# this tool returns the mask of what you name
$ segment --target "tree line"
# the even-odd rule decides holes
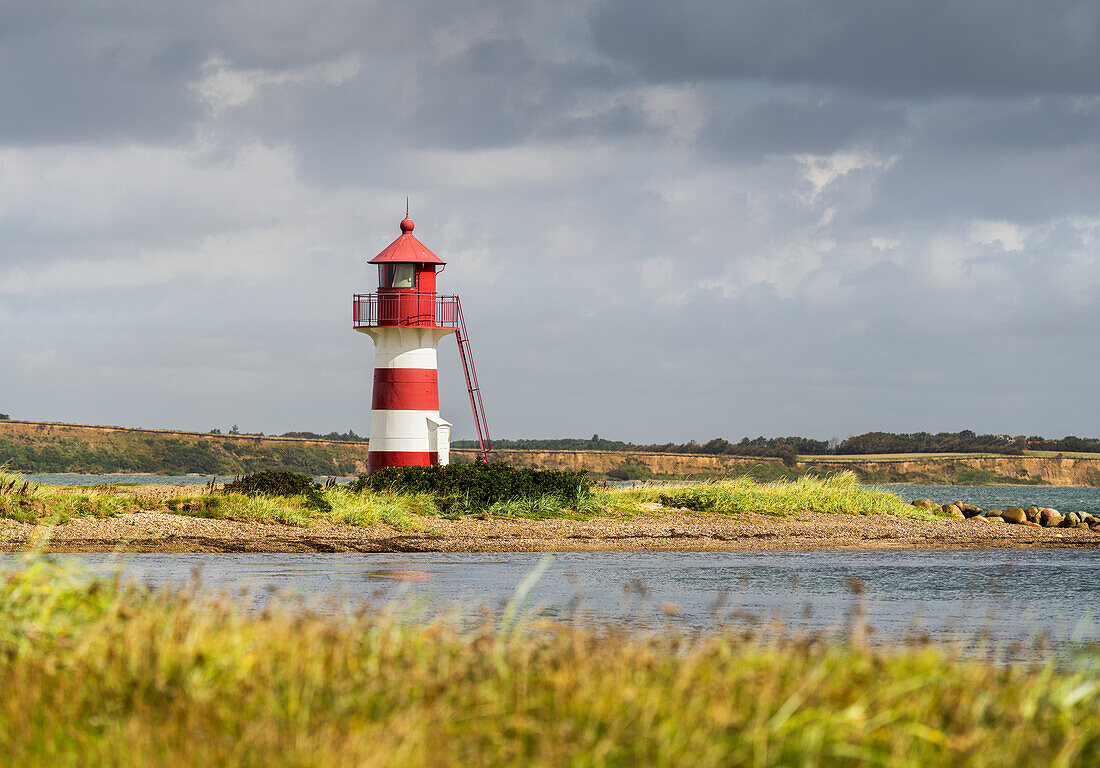
[[[791,464],[798,455],[809,456],[924,453],[993,453],[1003,455],[1021,455],[1025,449],[1070,452],[1100,452],[1100,439],[1069,436],[1055,441],[1033,436],[980,435],[968,429],[957,432],[911,433],[869,432],[844,439],[820,440],[796,436],[743,438],[738,442],[717,438],[701,443],[693,440],[686,443],[640,444],[604,439],[597,434],[589,438],[494,440],[494,448],[526,450],[588,450],[684,453],[780,458]],[[454,448],[476,448],[476,441],[464,440],[451,443]]]

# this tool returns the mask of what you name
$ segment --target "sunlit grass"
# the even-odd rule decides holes
[[[653,515],[672,508],[726,514],[753,513],[780,516],[806,512],[861,514],[887,514],[931,520],[931,513],[910,506],[895,494],[861,485],[853,473],[843,472],[833,475],[760,483],[747,476],[714,482],[644,485],[630,489],[600,488],[581,493],[577,502],[567,502],[554,495],[500,501],[483,510],[465,509],[458,503],[444,515],[430,493],[356,492],[345,486],[326,487],[322,494],[332,507],[331,511],[315,509],[302,497],[253,496],[238,494],[208,494],[158,500],[141,499],[103,489],[61,489],[28,483],[25,493],[19,494],[25,481],[17,475],[0,473],[0,482],[15,490],[0,494],[0,515],[25,522],[68,522],[73,516],[88,515],[103,517],[144,510],[217,519],[307,527],[323,522],[342,525],[369,526],[383,524],[404,530],[421,528],[425,517],[444,516],[453,520],[469,516],[484,518],[583,519],[599,516]]]
[[[136,504],[131,500],[99,489],[71,489],[59,490],[28,481],[21,475],[0,469],[0,517],[27,523],[40,523],[63,524],[75,516],[111,517],[136,508]]]
[[[416,529],[421,525],[413,516],[434,516],[440,513],[430,494],[357,493],[345,487],[336,486],[325,490],[325,495],[334,509],[326,516],[332,523],[365,526],[383,523],[399,529]]]
[[[782,480],[760,484],[745,476],[716,482],[643,486],[637,488],[599,490],[606,508],[638,511],[640,503],[656,503],[668,508],[678,508],[727,514],[754,513],[780,516],[803,512],[859,514],[887,514],[926,519],[931,518],[928,513],[910,506],[895,494],[861,485],[853,472],[843,472],[823,477],[801,477],[792,481]]]
[[[4,764],[23,766],[146,765],[365,766],[820,766],[1089,766],[1100,762],[1100,652],[1093,646],[1059,661],[996,664],[980,652],[935,643],[869,647],[839,635],[804,639],[773,629],[757,631],[718,630],[686,636],[671,627],[640,634],[618,628],[487,616],[473,626],[397,612],[345,611],[326,616],[217,600],[192,594],[156,592],[91,578],[69,567],[36,558],[16,572],[0,573],[0,750]]]

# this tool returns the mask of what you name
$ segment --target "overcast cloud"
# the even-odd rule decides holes
[[[643,442],[795,434],[828,438],[877,429],[1100,435],[1095,383],[1100,375],[1100,4],[1033,0],[895,1],[818,0],[481,2],[192,2],[167,8],[141,3],[0,2],[0,411],[18,418],[193,429],[368,431],[373,344],[349,328],[351,293],[372,291],[377,277],[365,262],[395,238],[408,194],[418,237],[449,263],[440,290],[462,295],[492,430],[499,437],[602,436]],[[442,409],[460,438],[473,436],[455,345],[445,340],[440,356]]]

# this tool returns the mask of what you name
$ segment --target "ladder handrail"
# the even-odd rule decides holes
[[[456,331],[456,337],[461,361],[464,369],[472,411],[480,448],[480,453],[483,460],[487,461],[489,452],[493,449],[488,431],[484,408],[473,359],[472,350],[467,333],[460,301],[456,295],[455,302],[458,320]]]

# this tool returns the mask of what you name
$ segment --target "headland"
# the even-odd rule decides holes
[[[0,420],[0,465],[7,463],[10,469],[30,473],[121,473],[235,475],[270,469],[282,469],[318,476],[352,476],[366,471],[368,449],[367,442],[247,435],[233,435],[78,424]],[[779,460],[722,455],[582,450],[494,450],[492,460],[518,467],[588,471],[594,478],[621,477],[644,479],[708,479],[747,473],[760,480],[790,479],[807,474],[823,475],[848,470],[867,483],[962,484],[1039,484],[1065,486],[1100,486],[1100,455],[1037,455],[955,454],[801,457],[790,467]],[[477,451],[456,449],[451,454],[455,462],[473,461]]]

